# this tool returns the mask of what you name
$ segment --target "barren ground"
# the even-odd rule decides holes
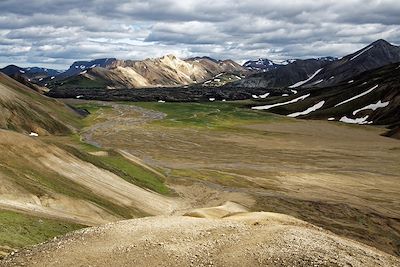
[[[197,210],[183,216],[153,217],[124,221],[93,228],[84,229],[10,256],[3,261],[3,266],[19,266],[27,264],[31,266],[220,266],[366,266],[397,266],[400,262],[397,258],[362,244],[336,235],[307,223],[286,215],[266,212],[247,212],[245,208],[233,203],[227,203],[223,206]]]

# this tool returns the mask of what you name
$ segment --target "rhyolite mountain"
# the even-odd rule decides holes
[[[240,74],[246,71],[243,67],[231,60],[217,60],[206,57],[199,57],[182,60],[173,55],[167,55],[159,58],[140,60],[129,60],[103,59],[91,61],[82,61],[76,62],[65,72],[49,83],[49,88],[106,88],[110,89],[125,88],[163,87],[189,85],[204,82],[222,73],[229,73]]]

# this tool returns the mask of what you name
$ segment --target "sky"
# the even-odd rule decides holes
[[[378,39],[384,39],[394,44],[400,44],[400,0],[394,0],[239,0],[130,0],[0,0],[0,68],[12,63],[22,67],[37,66],[65,69],[74,61],[111,57],[122,59],[142,59],[174,54],[181,58],[196,56],[208,56],[218,59],[233,59],[240,63],[249,59],[268,58],[274,60],[328,56],[340,57],[353,52]]]

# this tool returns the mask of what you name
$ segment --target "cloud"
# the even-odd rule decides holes
[[[114,57],[126,59],[137,59],[160,56],[169,53],[174,53],[181,57],[200,56],[211,56],[217,58],[231,58],[240,62],[247,59],[266,57],[273,59],[302,58],[320,56],[342,56],[358,49],[381,37],[395,44],[400,44],[400,21],[397,16],[400,12],[400,2],[396,0],[349,0],[345,1],[329,0],[320,1],[308,0],[271,0],[267,1],[253,0],[242,1],[232,0],[188,0],[184,1],[176,0],[108,0],[37,0],[33,1],[19,0],[1,0],[0,5],[0,65],[17,64],[22,66],[37,65],[60,68],[65,68],[75,60],[90,59],[101,57]]]

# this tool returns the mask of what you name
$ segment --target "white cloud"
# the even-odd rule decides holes
[[[396,0],[363,0],[333,1],[295,0],[283,2],[279,0],[262,1],[256,0],[239,1],[235,0],[188,0],[184,1],[176,0],[114,0],[60,0],[56,1],[38,0],[33,1],[17,0],[2,0],[0,4],[0,65],[14,64],[25,65],[42,65],[65,68],[75,60],[103,57],[112,57],[136,59],[159,56],[169,53],[174,53],[182,57],[199,55],[220,58],[230,58],[241,61],[252,58],[265,57],[273,59],[300,58],[316,56],[342,56],[358,49],[381,37],[395,44],[400,44],[400,21],[397,16],[400,12],[400,2]]]

